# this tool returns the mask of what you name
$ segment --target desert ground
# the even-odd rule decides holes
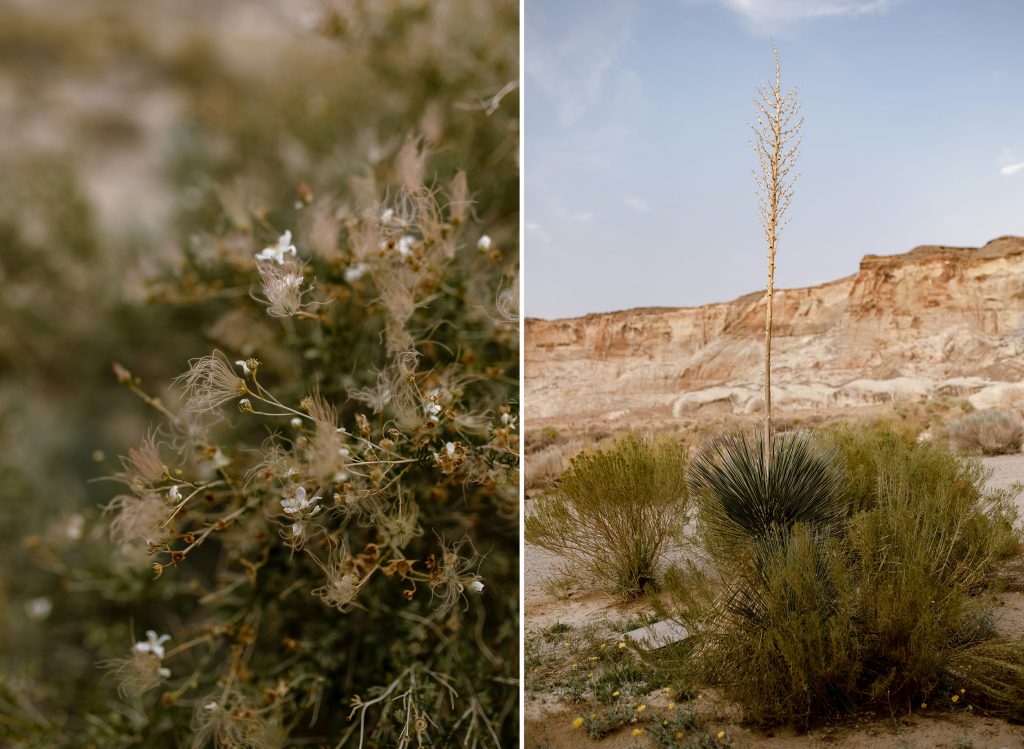
[[[592,628],[614,643],[639,621],[650,621],[653,613],[650,602],[643,599],[624,604],[594,590],[585,579],[575,578],[559,557],[528,543],[525,547],[525,623],[528,661],[525,682],[526,746],[530,749],[555,749],[589,746],[607,748],[652,746],[646,738],[634,736],[627,725],[597,741],[589,738],[571,724],[585,707],[531,686],[529,643],[543,640],[545,634],[566,625],[575,628]],[[902,748],[998,749],[1024,746],[1024,726],[966,711],[923,709],[908,715],[855,715],[847,720],[818,725],[803,733],[791,728],[767,731],[747,726],[738,720],[738,708],[708,690],[699,694],[692,703],[713,732],[724,731],[732,745],[796,749],[827,746],[848,749],[865,747]],[[998,596],[999,604],[995,625],[997,633],[1004,636],[1024,636],[1024,568],[1006,571],[1011,582]],[[1024,453],[981,458],[990,473],[988,488],[1010,490],[1015,482],[1024,482]],[[668,699],[659,688],[643,698],[652,711],[666,710]],[[1017,495],[1015,503],[1024,516],[1024,495]],[[526,457],[526,471],[529,476],[530,456]],[[529,514],[532,502],[528,497],[526,510]]]

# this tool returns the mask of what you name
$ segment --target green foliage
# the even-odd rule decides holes
[[[843,519],[842,475],[837,466],[835,451],[818,440],[809,432],[796,432],[774,435],[772,439],[770,470],[766,472],[763,435],[759,432],[724,436],[714,441],[694,457],[689,468],[690,493],[699,501],[701,530],[705,546],[715,555],[731,557],[744,551],[750,543],[788,532],[796,523],[805,523],[818,532],[831,533]]]
[[[976,463],[964,463],[941,445],[916,443],[892,432],[863,427],[832,430],[839,466],[845,466],[849,478],[842,496],[846,523],[818,528],[802,523],[754,537],[744,550],[731,556],[707,549],[714,562],[712,569],[675,570],[667,580],[675,602],[668,607],[690,630],[689,649],[678,651],[671,669],[683,683],[718,685],[745,707],[751,719],[764,723],[808,723],[816,718],[863,707],[897,708],[928,700],[954,682],[971,693],[979,708],[1021,718],[1024,705],[1012,684],[1020,669],[1020,645],[993,639],[993,592],[999,562],[1018,550],[1015,516],[1008,494],[983,491],[984,473]],[[720,537],[701,529],[700,539],[707,544]]]
[[[971,454],[996,455],[1019,453],[1024,436],[1024,422],[1015,414],[997,409],[987,409],[972,412],[950,425],[948,429],[949,438],[957,449]]]
[[[517,744],[518,499],[517,494],[517,277],[518,5],[455,0],[446,4],[374,3],[323,11],[319,32],[297,41],[291,27],[237,66],[239,47],[223,50],[216,23],[162,36],[160,16],[126,10],[97,26],[117,32],[89,46],[97,56],[78,75],[130,68],[176,103],[169,143],[147,137],[147,156],[166,154],[168,220],[156,237],[112,236],[96,219],[70,159],[61,153],[5,170],[16,187],[0,197],[0,278],[7,288],[0,309],[12,325],[0,331],[3,405],[3,548],[0,599],[0,745],[19,747],[272,747],[306,743],[392,746],[403,741],[508,746]],[[28,22],[4,27],[29,49],[59,48],[47,61],[79,61],[77,43],[97,28],[39,14],[45,35]],[[287,231],[297,249],[279,262],[253,258]],[[143,396],[162,423],[148,433],[128,390]],[[193,358],[184,387],[154,394]],[[115,454],[134,442],[121,467],[93,450]],[[111,361],[129,365],[116,392]],[[122,483],[84,484],[101,471]],[[144,632],[169,635],[154,651]]]
[[[573,458],[558,487],[538,500],[526,520],[525,534],[528,541],[565,557],[575,566],[623,597],[636,597],[657,584],[659,564],[670,547],[678,539],[687,518],[688,496],[685,479],[686,449],[684,444],[672,438],[650,439],[631,434],[602,449],[582,452]]]

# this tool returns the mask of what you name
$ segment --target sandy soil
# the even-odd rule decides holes
[[[753,746],[777,749],[808,749],[825,745],[839,749],[887,748],[1007,749],[1024,746],[1024,727],[970,713],[929,715],[926,711],[898,718],[860,717],[803,733],[790,729],[767,732],[749,729],[736,722],[736,706],[716,701],[713,695],[702,695],[697,701],[698,712],[707,716],[712,730],[725,730],[736,746]],[[585,582],[566,577],[560,557],[526,543],[525,548],[525,626],[527,637],[560,621],[574,626],[633,617],[648,610],[643,602],[621,605],[608,596],[588,590]],[[649,741],[632,736],[625,728],[596,742],[571,726],[580,709],[531,690],[527,679],[525,706],[525,746],[529,749],[560,749],[593,747],[603,749],[635,748],[651,745]],[[1003,636],[1024,636],[1024,591],[1013,590],[999,594],[1001,605],[996,614],[996,631]],[[993,472],[988,484],[993,488],[1009,488],[1016,482],[1024,482],[1024,454],[982,459],[983,464]],[[651,694],[648,699],[653,709],[665,701],[660,694]],[[1024,518],[1024,493],[1015,500]]]

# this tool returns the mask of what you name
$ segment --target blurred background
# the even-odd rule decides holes
[[[39,745],[117,746],[118,723],[133,720],[95,664],[130,645],[133,619],[150,604],[149,570],[114,568],[101,508],[117,492],[100,478],[118,469],[117,457],[138,442],[152,418],[140,401],[117,385],[111,364],[121,362],[159,396],[193,356],[202,355],[232,335],[209,292],[197,303],[188,290],[207,283],[184,261],[220,253],[220,235],[253,231],[250,216],[295,204],[285,222],[301,222],[303,192],[342,192],[350,179],[393,159],[410,129],[436,136],[438,172],[454,175],[456,150],[445,146],[453,140],[473,153],[474,193],[487,213],[477,218],[512,258],[517,251],[518,3],[462,0],[357,2],[149,0],[144,4],[111,0],[0,0],[0,168],[5,176],[0,191],[0,744],[36,735]]]

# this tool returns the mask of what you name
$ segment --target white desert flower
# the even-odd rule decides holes
[[[403,258],[407,257],[411,254],[416,242],[416,238],[411,235],[404,235],[399,240],[397,244],[397,249],[399,253]]]
[[[295,517],[304,514],[310,507],[315,508],[307,514],[311,516],[317,513],[320,508],[316,505],[319,501],[319,497],[307,497],[307,493],[304,487],[300,486],[295,489],[294,497],[282,499],[281,503],[283,510],[287,515]]]
[[[477,247],[479,251],[483,253],[488,251],[491,249],[493,242],[489,235],[485,234],[478,239],[477,243]]]
[[[473,591],[479,593],[484,589],[484,585],[480,580],[476,580],[469,584],[469,588]]]
[[[292,417],[290,420],[290,426],[294,429],[301,429],[302,425],[302,419],[298,417]]]
[[[283,265],[285,261],[285,255],[296,256],[297,251],[295,246],[292,242],[292,234],[290,230],[287,230],[279,237],[277,245],[265,248],[254,256],[259,261],[271,261],[275,262],[279,265]]]
[[[47,618],[51,613],[53,606],[52,601],[48,598],[44,596],[29,599],[25,604],[25,611],[27,616],[34,621],[41,621]]]
[[[146,630],[146,641],[137,641],[134,647],[134,651],[138,653],[150,653],[162,660],[165,656],[165,650],[162,644],[171,639],[169,634],[158,635],[154,630]]]
[[[68,539],[74,541],[79,540],[82,536],[85,523],[85,519],[81,514],[75,513],[69,517],[65,529],[65,533]]]
[[[355,282],[362,278],[369,270],[369,266],[365,263],[360,262],[349,266],[345,271],[344,276],[346,282],[351,283]]]
[[[168,493],[169,500],[173,502],[177,502],[181,500],[180,486],[176,485],[172,486]]]
[[[235,363],[242,371],[243,376],[248,376],[251,374],[251,370],[249,366],[247,361],[243,360],[237,360]]]

